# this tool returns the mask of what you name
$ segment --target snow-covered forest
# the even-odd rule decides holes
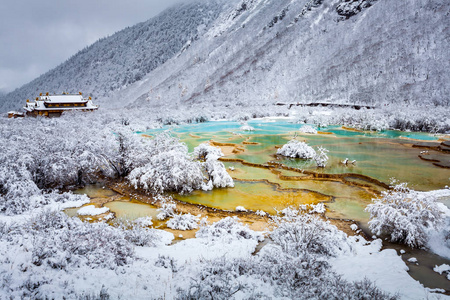
[[[42,92],[84,92],[101,105],[98,111],[86,113],[65,112],[60,118],[0,118],[0,299],[448,299],[450,288],[427,288],[407,273],[419,264],[414,256],[405,263],[405,255],[418,252],[438,256],[444,262],[431,267],[433,272],[450,281],[450,210],[440,199],[450,196],[449,186],[427,192],[415,190],[405,182],[387,182],[374,188],[368,176],[350,173],[358,162],[354,157],[338,163],[349,178],[340,180],[330,169],[335,154],[330,151],[333,141],[321,146],[309,146],[306,137],[327,134],[319,130],[331,125],[352,127],[347,132],[396,130],[425,132],[436,141],[422,145],[449,159],[442,142],[450,140],[449,55],[449,25],[450,2],[435,0],[396,1],[390,0],[200,0],[174,6],[156,17],[123,30],[90,45],[54,69],[7,95],[0,95],[0,112],[16,109]],[[224,157],[245,150],[187,134],[202,141],[192,147],[166,127],[226,120],[240,122],[239,129],[228,134],[257,149],[261,143],[249,141],[249,136],[259,132],[246,121],[273,116],[290,122],[297,127],[280,138],[265,160],[278,165],[282,159],[312,161],[315,184],[324,185],[322,179],[332,176],[332,184],[357,187],[376,196],[365,207],[368,223],[328,217],[326,203],[288,205],[273,215],[261,210],[252,211],[240,205],[230,211],[176,201],[176,196],[233,189],[239,183]],[[137,203],[142,198],[158,212],[153,215],[134,219],[120,218],[108,208],[75,190],[98,183],[105,189],[114,188]],[[292,181],[308,174],[296,173],[287,167],[277,172]],[[253,217],[265,226],[251,228]],[[433,174],[423,173],[424,180],[432,180]],[[270,189],[297,191],[282,188],[276,183]],[[318,107],[299,105],[319,101]],[[261,170],[274,166],[260,163]],[[412,141],[401,146],[413,148]],[[347,105],[366,105],[356,109]],[[76,209],[72,218],[68,209]]]

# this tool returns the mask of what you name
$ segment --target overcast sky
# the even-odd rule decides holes
[[[184,0],[40,0],[0,0],[0,92],[10,92],[60,64],[80,50],[101,38],[114,33],[124,28],[146,20],[156,15],[166,8]]]

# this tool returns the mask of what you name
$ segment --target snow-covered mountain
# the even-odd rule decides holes
[[[124,29],[111,36],[101,39],[77,53],[65,62],[18,89],[0,98],[0,111],[19,108],[24,105],[26,98],[32,99],[42,92],[60,93],[64,91],[77,93],[81,91],[90,95],[95,99],[101,98],[106,99],[111,93],[121,89],[140,79],[177,53],[188,43],[198,38],[217,17],[222,9],[222,5],[213,0],[207,0],[199,2],[190,2],[178,5],[166,10],[159,15],[149,20]]]
[[[85,49],[55,69],[8,95],[4,108],[33,96],[39,91],[68,89],[92,93],[103,106],[129,105],[139,107],[200,104],[210,106],[268,104],[279,102],[292,102],[327,101],[345,103],[364,103],[375,104],[384,102],[450,104],[449,87],[450,51],[449,2],[438,0],[412,0],[408,1],[384,0],[218,0],[206,1],[177,6],[146,22],[124,30]]]
[[[167,62],[139,83],[117,94],[118,98],[139,99],[133,104],[140,107],[146,103],[175,102],[225,104],[250,105],[260,103],[323,101],[361,103],[399,102],[404,103],[417,102],[450,104],[449,93],[449,24],[450,2],[429,0],[396,1],[392,0],[278,0],[242,0],[232,9],[223,12],[201,41],[192,46],[190,50]]]

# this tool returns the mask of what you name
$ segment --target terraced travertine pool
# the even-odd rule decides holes
[[[187,144],[191,151],[202,142],[210,142],[220,147],[226,155],[223,160],[236,184],[234,188],[218,189],[209,192],[197,191],[189,195],[174,195],[178,200],[233,211],[237,205],[253,210],[262,210],[272,213],[289,205],[323,202],[327,202],[330,217],[342,218],[366,221],[369,215],[363,211],[366,206],[393,178],[401,182],[408,182],[410,187],[424,191],[443,188],[450,184],[450,170],[435,166],[432,162],[421,159],[419,155],[424,149],[412,147],[418,141],[438,141],[438,137],[426,133],[394,131],[366,132],[348,129],[338,126],[329,126],[325,128],[318,128],[320,134],[303,134],[298,130],[302,125],[283,120],[252,120],[247,123],[256,130],[250,131],[241,130],[242,124],[237,122],[223,121],[176,126],[145,132],[149,136],[164,130],[169,130]],[[317,168],[314,162],[297,159],[288,159],[275,155],[278,148],[293,138],[307,142],[312,147],[322,146],[329,150],[329,161],[326,168]],[[427,150],[447,161],[450,155],[436,151]],[[357,163],[344,165],[340,163],[347,158]]]
[[[238,205],[254,211],[262,210],[272,214],[290,205],[326,203],[328,217],[354,220],[366,223],[369,216],[364,210],[374,197],[384,190],[393,178],[401,182],[407,182],[411,188],[424,191],[444,188],[450,184],[450,169],[435,166],[432,161],[423,160],[418,156],[425,150],[427,154],[442,161],[448,161],[450,157],[448,153],[413,147],[418,141],[435,141],[438,146],[438,137],[424,133],[392,131],[364,132],[336,126],[318,128],[319,134],[302,134],[299,129],[302,125],[283,120],[264,119],[248,121],[248,125],[253,127],[254,131],[243,131],[239,122],[219,121],[168,127],[139,133],[148,136],[152,136],[162,131],[169,130],[187,144],[190,151],[203,142],[209,142],[220,147],[225,154],[222,160],[236,183],[234,188],[216,189],[209,191],[196,191],[188,195],[173,195],[176,199],[186,202],[226,210],[234,210]],[[329,160],[326,168],[317,168],[313,161],[286,158],[276,155],[277,149],[294,137],[305,142],[314,147],[321,146],[329,150]],[[135,206],[123,204],[109,204],[112,211],[121,216],[135,216]],[[347,158],[357,163],[345,165],[341,162]],[[101,198],[94,194],[93,198]],[[448,200],[443,200],[448,206]]]

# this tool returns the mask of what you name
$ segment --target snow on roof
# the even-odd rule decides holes
[[[83,102],[83,103],[87,101],[87,99],[83,99],[82,95],[51,95],[47,96],[42,96],[41,95],[40,100],[43,100],[47,102],[56,103],[70,103]]]

